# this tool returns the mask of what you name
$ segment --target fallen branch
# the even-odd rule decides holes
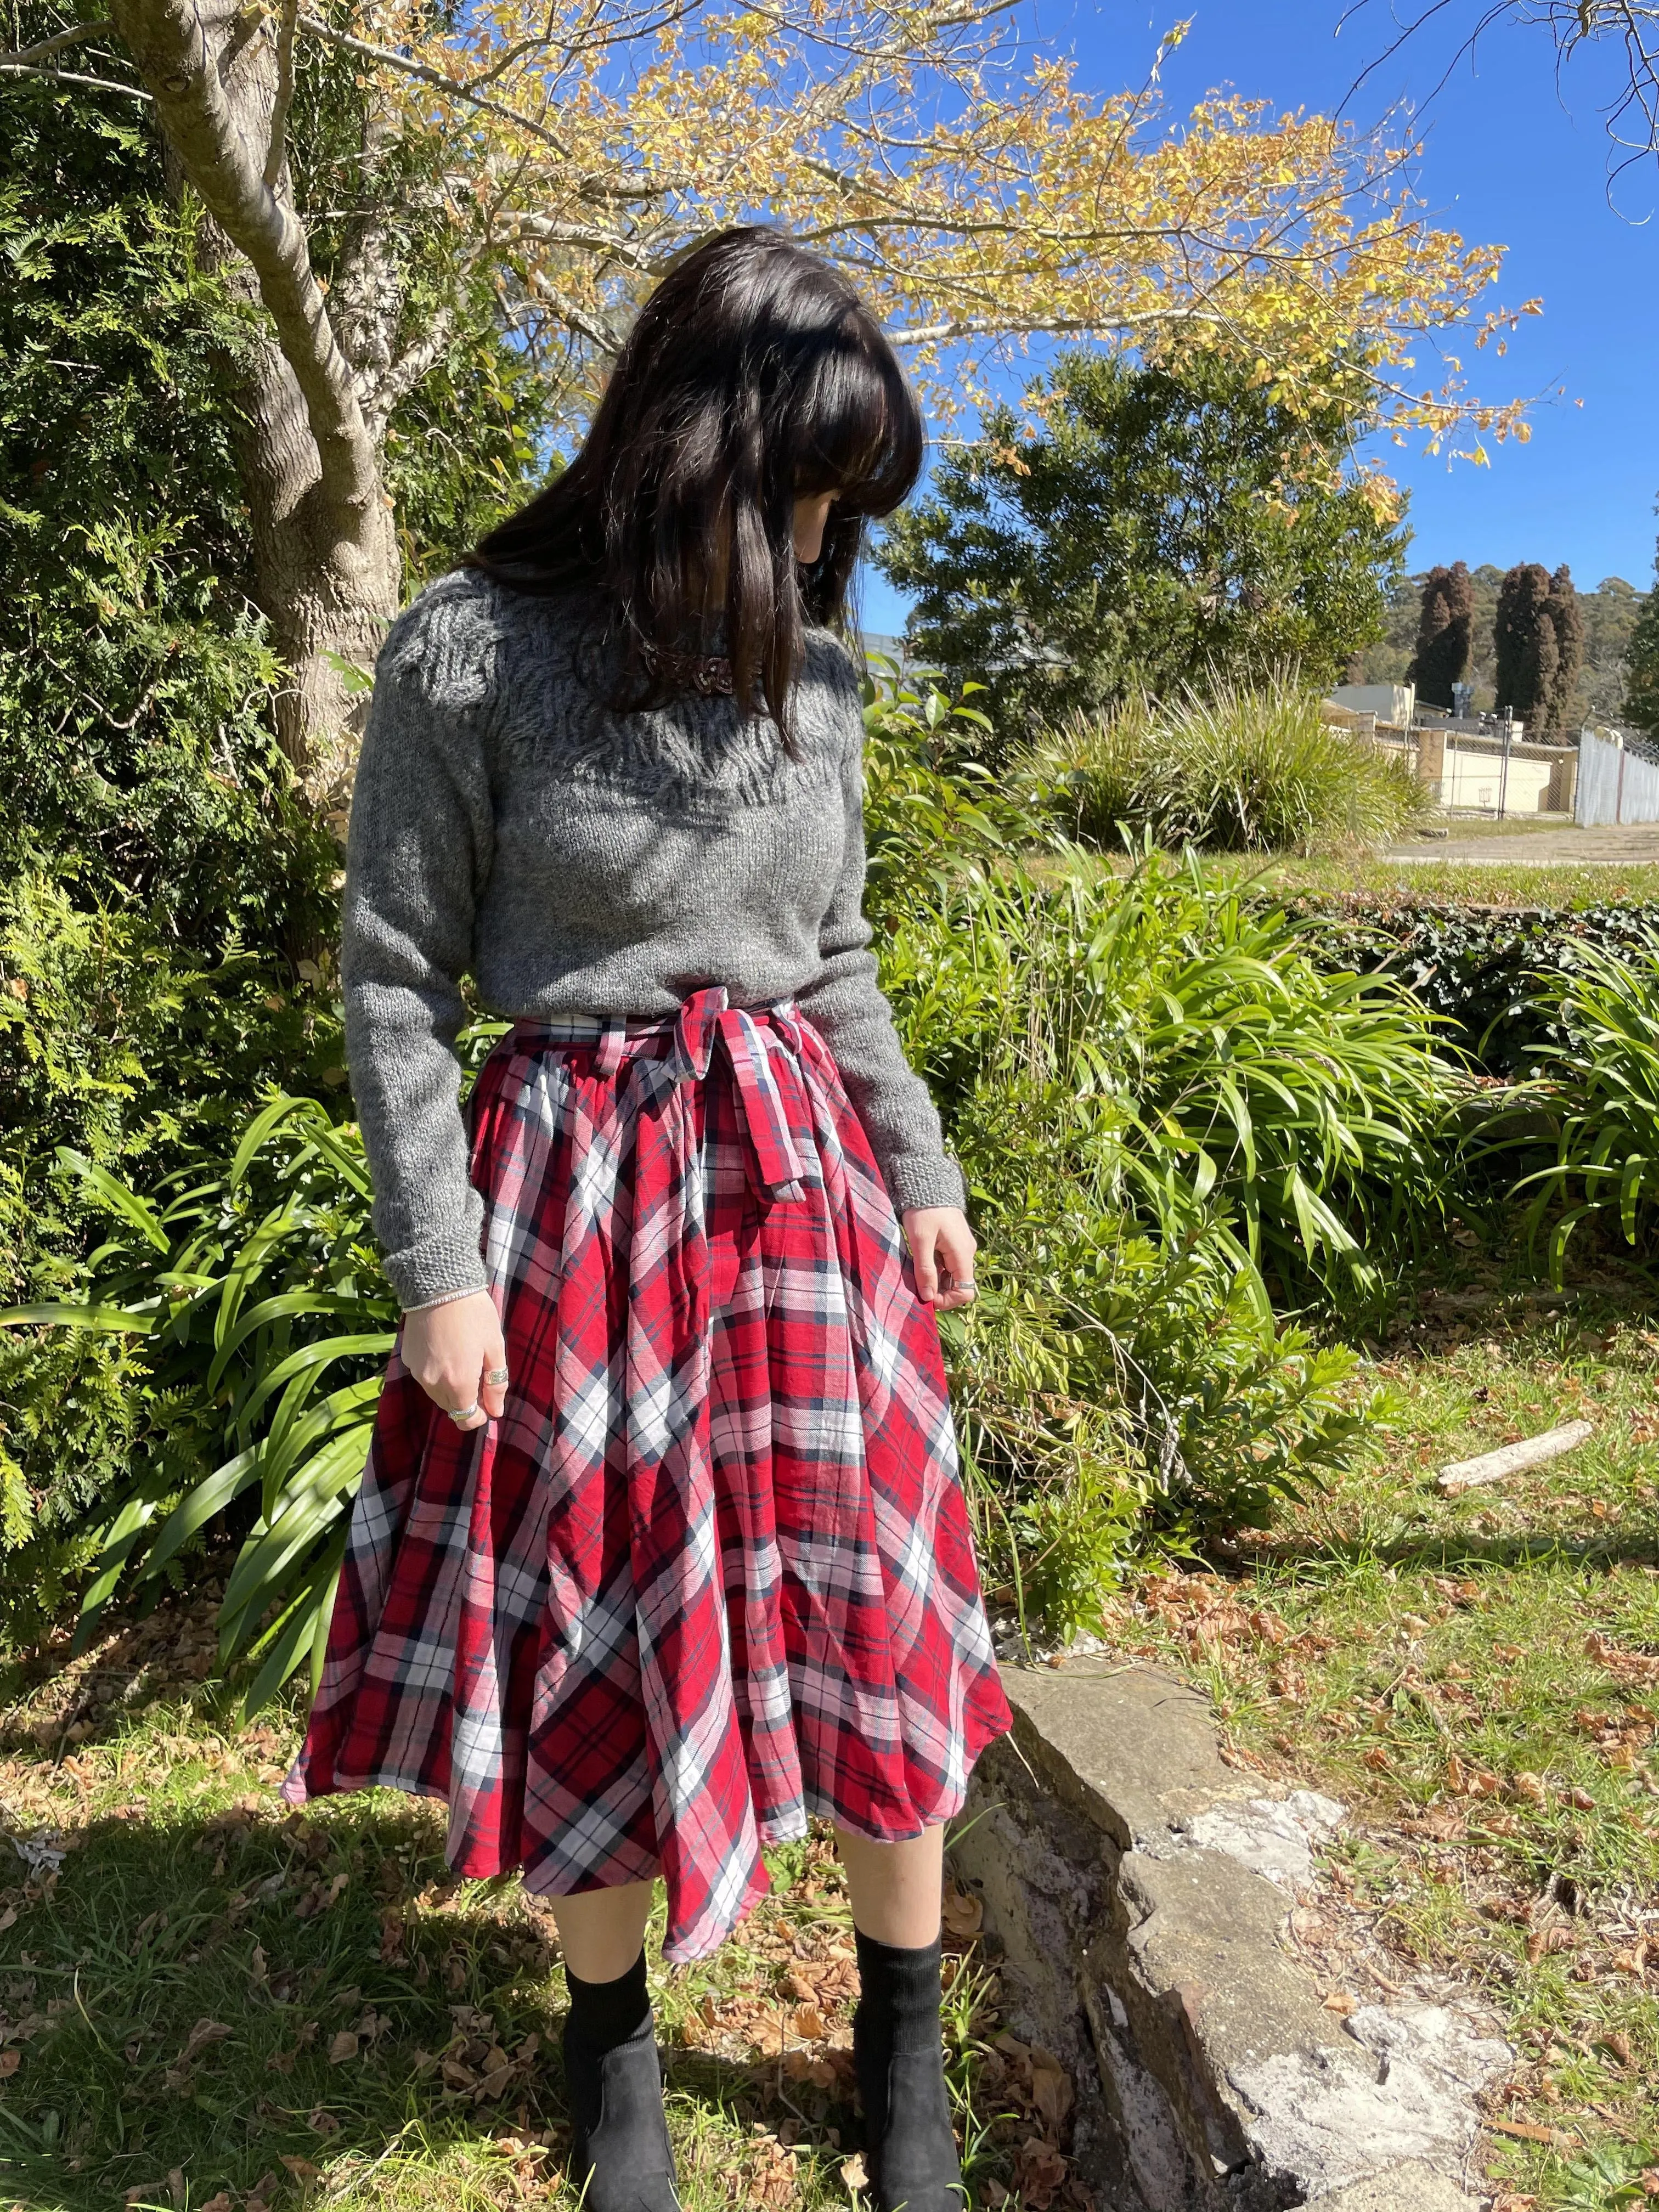
[[[1454,1496],[1468,1489],[1499,1481],[1512,1474],[1549,1461],[1573,1450],[1593,1434],[1593,1423],[1579,1419],[1536,1436],[1441,1468],[1435,1480],[1443,1495]]]

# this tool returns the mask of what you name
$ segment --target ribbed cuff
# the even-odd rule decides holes
[[[949,1207],[965,1210],[966,1189],[962,1170],[955,1160],[944,1153],[902,1154],[883,1164],[884,1177],[896,1211],[901,1213],[912,1209]]]
[[[477,1237],[464,1234],[410,1247],[386,1257],[384,1267],[402,1309],[405,1312],[450,1301],[488,1287],[488,1279]]]

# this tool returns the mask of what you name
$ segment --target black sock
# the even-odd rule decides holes
[[[572,2021],[588,2049],[601,2056],[625,2040],[642,2026],[650,2010],[644,1948],[633,1966],[617,1979],[603,1982],[585,1982],[566,1966]]]
[[[929,2049],[939,2039],[941,2001],[941,1941],[913,1949],[885,1945],[854,1929],[862,1999],[868,2022],[885,2031],[890,2052]]]
[[[603,2058],[644,2027],[651,2014],[643,1948],[635,1965],[616,1980],[586,1983],[565,1966],[570,2004],[564,2039],[568,2090],[574,2119],[585,2134],[597,2126]]]

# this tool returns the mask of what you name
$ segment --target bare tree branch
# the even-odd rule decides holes
[[[263,176],[267,189],[276,190],[286,155],[286,126],[295,92],[294,48],[298,0],[283,0],[276,40],[277,82]]]
[[[131,84],[81,73],[46,69],[19,62],[15,57],[0,56],[0,72],[13,74],[118,94],[148,104],[153,98],[149,93]]]
[[[69,46],[90,41],[110,33],[116,27],[110,19],[103,19],[92,24],[73,26],[58,32],[30,46],[0,56],[0,63],[14,67],[40,61]]]

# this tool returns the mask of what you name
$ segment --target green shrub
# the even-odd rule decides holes
[[[1083,1626],[1115,1569],[1148,1538],[1188,1541],[1266,1519],[1275,1500],[1316,1486],[1368,1446],[1390,1402],[1356,1385],[1354,1355],[1275,1318],[1272,1299],[1346,1308],[1378,1294],[1386,1274],[1441,1218],[1435,1155],[1443,1120],[1464,1088],[1420,1008],[1392,981],[1327,972],[1295,924],[1206,884],[1198,867],[1149,851],[1127,884],[1090,868],[980,868],[930,907],[890,918],[884,970],[910,1057],[927,1072],[970,1181],[981,1234],[983,1297],[972,1326],[946,1332],[981,1542],[1000,1579],[1057,1627]]]
[[[947,901],[901,926],[887,950],[887,974],[910,1053],[932,1077],[961,1151],[988,1194],[1006,1194],[1026,1170],[1050,1162],[1095,1204],[1123,1210],[1146,1232],[1176,1237],[1210,1203],[1240,1229],[1240,1256],[1271,1270],[1285,1297],[1342,1302],[1375,1286],[1377,1261],[1397,1255],[1441,1211],[1433,1161],[1444,1115],[1464,1088],[1458,1071],[1439,1050],[1433,1021],[1394,979],[1325,968],[1304,926],[1207,882],[1197,866],[1148,850],[1126,883],[1080,866],[1056,877],[1015,868],[959,884]]]
[[[1656,1202],[1659,1202],[1659,931],[1649,926],[1635,943],[1620,949],[1584,943],[1571,969],[1537,976],[1538,995],[1553,1016],[1560,1041],[1538,1053],[1540,1078],[1504,1099],[1495,1119],[1499,1141],[1526,1147],[1546,1143],[1553,1158],[1519,1178],[1515,1194],[1529,1197],[1527,1227],[1534,1237],[1548,1223],[1550,1271],[1559,1282],[1569,1239],[1586,1219],[1615,1218],[1626,1240],[1645,1257],[1651,1255]]]
[[[1073,835],[1103,848],[1117,845],[1123,829],[1150,833],[1171,849],[1191,844],[1208,851],[1309,851],[1333,846],[1381,844],[1429,810],[1425,793],[1402,758],[1323,722],[1317,697],[1287,672],[1259,690],[1217,682],[1205,696],[1189,690],[1172,705],[1160,706],[1139,696],[1107,714],[1076,714],[1033,748],[1021,770],[1052,793],[1054,805]]]
[[[9,1469],[11,1487],[31,1486],[32,1453],[47,1421],[60,1418],[61,1364],[78,1339],[121,1347],[123,1474],[78,1525],[76,1566],[92,1576],[81,1604],[83,1634],[118,1588],[143,1589],[180,1568],[211,1525],[245,1535],[220,1611],[222,1664],[255,1662],[249,1710],[270,1697],[307,1653],[316,1661],[343,1544],[345,1516],[362,1472],[398,1310],[369,1237],[369,1183],[356,1127],[337,1127],[317,1101],[276,1093],[250,1121],[230,1156],[173,1170],[146,1196],[67,1150],[59,1163],[114,1229],[88,1261],[91,1286],[83,1299],[30,1304],[0,1312],[0,1326],[33,1330],[23,1459]],[[14,1633],[27,1625],[14,1596]]]
[[[1392,972],[1428,1011],[1445,1022],[1447,1035],[1488,1074],[1506,1079],[1528,1077],[1550,1060],[1565,1042],[1558,984],[1603,951],[1617,962],[1628,955],[1640,963],[1644,941],[1659,927],[1659,908],[1650,902],[1507,910],[1409,896],[1367,894],[1273,895],[1309,927],[1308,944],[1320,959],[1335,966]],[[1246,897],[1261,896],[1246,884]]]

